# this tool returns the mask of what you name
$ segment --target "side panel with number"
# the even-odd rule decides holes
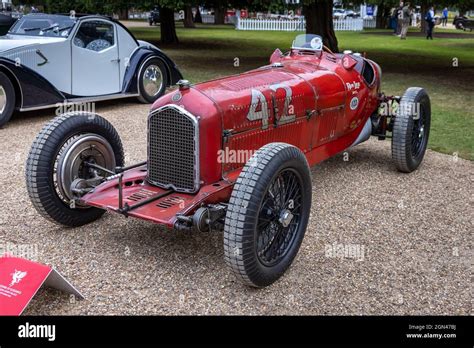
[[[235,157],[239,160],[223,164],[223,172],[226,173],[243,166],[252,153],[270,142],[283,142],[291,144],[301,149],[305,152],[311,150],[312,123],[308,116],[314,113],[316,106],[316,101],[314,90],[306,81],[300,79],[296,81],[272,83],[263,90],[257,89],[252,89],[249,94],[249,105],[247,113],[241,112],[237,119],[246,118],[246,123],[252,127],[240,132],[236,132],[228,137],[224,149],[229,153],[241,153],[247,155]]]

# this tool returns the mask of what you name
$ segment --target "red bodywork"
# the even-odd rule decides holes
[[[158,100],[152,107],[152,111],[165,105],[176,104],[199,118],[200,190],[195,194],[171,192],[164,197],[130,211],[128,215],[173,227],[179,215],[189,216],[199,207],[206,204],[225,202],[229,200],[234,184],[246,160],[223,162],[218,159],[223,150],[229,153],[245,150],[251,152],[270,142],[283,142],[291,144],[302,150],[311,166],[349,148],[355,141],[378,108],[380,87],[380,68],[373,62],[358,56],[326,53],[310,54],[293,50],[287,55],[281,55],[278,49],[272,56],[270,65],[242,74],[214,80],[170,92]],[[123,201],[130,205],[167,190],[149,184],[146,179],[147,170],[145,166],[125,171],[123,178]],[[86,204],[115,211],[119,211],[118,180],[114,179],[104,183],[82,198]],[[370,81],[365,80],[364,68],[373,72],[367,75]]]

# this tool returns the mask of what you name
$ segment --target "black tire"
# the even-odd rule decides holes
[[[140,69],[139,80],[139,91],[140,95],[138,98],[139,101],[143,103],[152,103],[154,102],[165,93],[168,82],[168,74],[167,69],[165,63],[161,59],[157,58],[152,58],[145,62]],[[144,80],[144,76],[148,69],[154,66],[157,67],[161,75],[161,86],[158,90],[156,94],[150,94],[147,90],[145,86]]]
[[[263,287],[271,284],[281,277],[291,264],[296,255],[303,240],[310,214],[312,190],[310,169],[303,153],[296,147],[283,143],[270,143],[259,149],[245,165],[234,186],[226,214],[224,230],[224,248],[225,262],[240,281],[247,285],[255,287]],[[285,223],[290,224],[285,227],[282,221],[285,211],[294,214]],[[291,187],[290,191],[284,191],[285,187]],[[280,191],[275,189],[278,182]]]
[[[58,116],[45,125],[32,144],[26,163],[26,186],[31,201],[38,212],[44,217],[51,221],[65,226],[76,227],[89,223],[101,217],[105,211],[101,209],[89,207],[83,207],[70,208],[66,195],[62,196],[58,188],[59,184],[54,166],[61,154],[60,149],[64,151],[83,135],[96,135],[101,137],[109,143],[113,152],[115,166],[124,166],[124,156],[122,144],[118,134],[114,128],[108,121],[96,114],[82,113],[73,114],[71,113]]]
[[[16,95],[14,87],[8,76],[1,72],[0,73],[0,98],[3,98],[3,93],[4,91],[5,97],[5,104],[3,110],[0,114],[0,127],[4,126],[11,118],[13,114],[15,109],[16,99]],[[2,91],[3,88],[3,92]]]
[[[408,173],[413,171],[418,168],[422,161],[427,147],[429,136],[431,117],[431,109],[429,96],[424,89],[416,87],[410,87],[405,93],[401,99],[398,114],[395,118],[392,135],[392,158],[396,166],[399,171]]]

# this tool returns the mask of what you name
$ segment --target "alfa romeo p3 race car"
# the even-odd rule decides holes
[[[193,85],[183,80],[178,83],[179,89],[169,92],[154,103],[148,117],[148,148],[146,161],[124,167],[124,153],[119,135],[108,121],[96,114],[72,113],[58,116],[44,127],[32,145],[26,165],[26,183],[31,201],[40,214],[52,221],[68,226],[80,226],[96,220],[107,210],[182,230],[223,230],[225,261],[239,280],[250,286],[263,287],[275,282],[292,263],[302,242],[309,219],[312,195],[310,167],[368,139],[372,135],[382,139],[392,137],[392,159],[400,172],[411,172],[419,166],[426,150],[430,126],[430,100],[423,88],[409,88],[402,97],[388,97],[380,92],[381,70],[377,64],[355,53],[334,54],[324,47],[320,37],[313,35],[299,35],[294,41],[291,49],[286,55],[277,49],[270,58],[270,65],[238,75]],[[386,112],[387,106],[398,105],[397,112]]]

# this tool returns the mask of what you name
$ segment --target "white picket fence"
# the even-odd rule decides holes
[[[362,31],[364,28],[364,20],[359,18],[355,19],[349,19],[335,20],[333,21],[334,25],[334,30],[339,31]]]
[[[376,28],[376,19],[374,18],[365,18],[367,19],[363,19],[363,27],[366,28]]]
[[[215,19],[214,16],[214,15],[207,14],[203,14],[201,15],[202,19],[202,23],[209,24],[214,24]],[[234,14],[234,16],[226,16],[225,19],[225,23],[228,24],[236,24],[237,22],[237,18]]]
[[[258,30],[281,31],[305,31],[305,21],[303,16],[301,19],[272,19],[268,18],[252,19],[246,19],[238,18],[235,16],[226,16],[225,23],[230,24],[235,24],[236,30]],[[335,31],[360,31],[366,28],[376,28],[376,18],[371,18],[363,19],[359,18],[351,19],[347,18],[342,20],[333,20]],[[150,13],[148,12],[129,12],[129,19],[147,19]],[[203,23],[210,24],[214,24],[214,15],[203,14],[201,15]],[[175,20],[179,21],[183,19],[183,15],[180,13],[175,13]]]
[[[236,25],[236,30],[258,30],[281,31],[305,31],[305,19],[297,20],[265,19],[238,19]],[[365,28],[375,28],[375,19],[366,19],[357,18],[353,19],[349,19],[333,20],[335,31],[361,31]]]
[[[214,22],[214,15],[206,14],[201,14],[202,22],[202,23],[213,24]]]

